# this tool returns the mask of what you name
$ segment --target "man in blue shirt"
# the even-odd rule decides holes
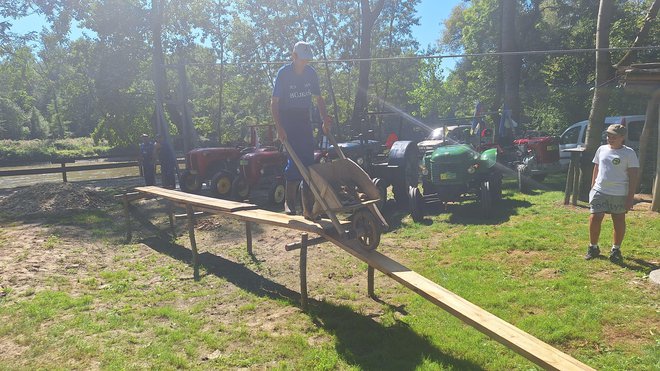
[[[324,100],[320,93],[319,79],[316,72],[308,63],[313,57],[312,46],[308,43],[302,41],[295,44],[292,55],[292,63],[284,66],[278,71],[275,81],[271,101],[271,111],[278,133],[278,137],[282,140],[287,140],[305,167],[314,163],[314,145],[313,130],[310,120],[312,108],[312,98],[314,98],[323,121],[323,132],[328,133],[332,124],[332,118],[328,116]],[[290,157],[285,170],[286,186],[286,198],[285,209],[288,214],[295,214],[295,194],[302,177]],[[304,183],[302,195],[303,213],[304,217],[311,217],[313,198],[308,185]]]
[[[139,157],[142,167],[142,173],[145,179],[145,186],[151,186],[155,185],[155,158],[154,154],[155,150],[154,142],[153,142],[146,133],[141,135],[142,142],[139,146],[140,148]]]

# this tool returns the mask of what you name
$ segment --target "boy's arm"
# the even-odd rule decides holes
[[[629,180],[628,187],[628,193],[626,199],[626,209],[631,210],[634,203],[634,196],[636,192],[639,178],[639,167],[629,167],[627,170]]]
[[[592,176],[591,188],[593,188],[595,184],[595,182],[597,178],[599,169],[599,165],[598,164],[594,164],[594,166]]]

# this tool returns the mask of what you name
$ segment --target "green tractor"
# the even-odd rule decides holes
[[[411,215],[414,221],[421,221],[424,216],[425,205],[433,203],[459,202],[469,199],[476,199],[480,201],[482,215],[489,215],[493,207],[493,204],[501,199],[502,173],[496,169],[497,157],[497,149],[493,148],[480,152],[476,151],[471,144],[461,144],[451,138],[451,131],[446,138],[421,141],[418,145],[422,158],[420,166],[422,174],[422,192],[416,187],[409,187],[409,196]]]

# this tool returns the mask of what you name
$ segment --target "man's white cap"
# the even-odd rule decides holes
[[[294,45],[293,52],[297,54],[298,58],[302,59],[309,60],[313,59],[313,55],[312,48],[311,44],[308,43],[303,41],[299,41]]]

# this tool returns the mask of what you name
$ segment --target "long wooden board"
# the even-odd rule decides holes
[[[298,216],[292,216],[260,209],[253,205],[217,199],[154,187],[139,187],[135,190],[145,193],[156,195],[177,203],[192,205],[201,210],[215,212],[242,220],[279,226],[318,234],[389,277],[402,284],[461,320],[545,369],[556,370],[592,370],[594,369],[481,308],[402,265],[377,251],[368,251],[362,248],[357,241],[339,238],[335,229],[329,221],[313,222]]]

